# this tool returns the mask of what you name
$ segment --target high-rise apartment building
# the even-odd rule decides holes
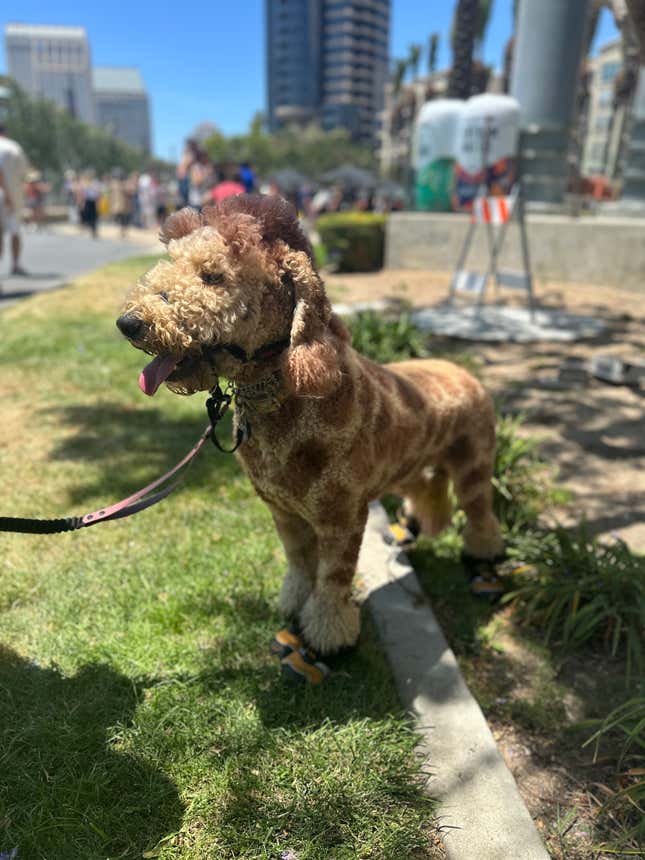
[[[390,11],[390,0],[266,0],[268,125],[272,131],[289,124],[305,124],[315,120],[325,129],[346,128],[357,141],[376,143],[384,98],[384,89],[388,74]]]
[[[390,0],[323,0],[322,43],[322,95],[321,118],[322,127],[327,130],[341,127],[349,130],[355,138],[363,142],[375,142],[378,137],[381,113],[383,109],[385,85],[388,77],[389,49]]]
[[[271,131],[292,123],[305,124],[315,118],[320,102],[320,60],[321,0],[266,0],[266,41],[268,124]]]
[[[57,26],[11,23],[5,26],[6,60],[9,75],[30,95],[47,99],[66,109],[75,118],[90,123],[94,122],[94,109],[90,49],[85,28],[73,26]]]
[[[150,114],[148,95],[139,70],[135,68],[121,67],[95,67],[93,71],[93,80],[96,124],[126,144],[149,153],[151,149]]]

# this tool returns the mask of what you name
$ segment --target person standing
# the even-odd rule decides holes
[[[24,276],[28,274],[20,264],[20,258],[22,247],[20,224],[24,201],[23,187],[28,168],[28,161],[20,144],[10,138],[4,125],[0,122],[0,187],[3,193],[2,211],[0,212],[1,234],[9,234],[11,246],[11,274],[15,276]]]
[[[98,239],[98,225],[99,213],[98,204],[103,190],[94,170],[89,168],[81,178],[80,191],[82,203],[81,216],[81,220],[84,225],[89,228],[91,234],[94,239]]]
[[[248,162],[244,162],[240,165],[239,172],[239,177],[241,182],[244,187],[246,193],[251,194],[256,190],[256,176],[251,166]]]
[[[123,171],[118,166],[112,170],[111,177],[108,184],[107,190],[107,194],[109,205],[109,214],[120,229],[121,238],[125,238],[131,217],[132,200],[127,188],[126,182],[123,177]]]

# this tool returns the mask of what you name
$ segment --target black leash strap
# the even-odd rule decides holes
[[[34,519],[14,517],[0,517],[0,532],[14,532],[32,534],[53,534],[76,530],[83,527],[82,517],[71,517],[59,519]]]

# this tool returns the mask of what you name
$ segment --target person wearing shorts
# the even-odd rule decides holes
[[[0,123],[0,187],[3,193],[2,198],[2,208],[0,215],[2,226],[1,233],[9,237],[12,257],[11,274],[15,276],[24,276],[28,274],[20,264],[20,256],[22,248],[20,221],[24,203],[24,196],[23,187],[28,167],[28,163],[22,148],[18,143],[7,136],[6,128]]]

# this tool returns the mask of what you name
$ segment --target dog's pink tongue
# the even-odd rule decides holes
[[[178,362],[172,356],[166,355],[155,357],[142,371],[139,378],[139,386],[144,393],[149,396],[154,395],[159,387],[173,371]]]

